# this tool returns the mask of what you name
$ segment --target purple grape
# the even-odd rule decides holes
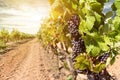
[[[72,42],[73,46],[72,49],[74,54],[77,54],[85,52],[86,50],[84,43],[84,40],[81,38],[80,38],[77,40],[73,39]]]
[[[68,22],[68,27],[70,34],[71,32],[72,37],[80,36],[78,29],[80,21],[80,19],[78,15],[73,15]]]
[[[72,52],[73,50],[72,60],[74,61],[75,58],[81,53],[85,52],[86,50],[85,46],[84,41],[81,37],[81,34],[79,34],[79,28],[78,30],[80,22],[80,17],[77,15],[71,15],[73,16],[69,19],[68,24],[68,28],[72,38]]]
[[[104,53],[102,56],[99,57],[99,58],[101,62],[106,62],[108,57],[109,57],[109,52]]]

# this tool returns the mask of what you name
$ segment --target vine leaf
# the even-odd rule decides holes
[[[77,69],[84,70],[88,68],[90,64],[90,62],[84,55],[80,55],[78,56],[77,56],[75,60],[76,60],[75,68]]]
[[[89,53],[90,53],[92,49],[94,46],[95,45],[90,45],[86,47],[86,52]]]
[[[102,16],[95,12],[94,15],[95,13],[95,20],[96,18],[95,26],[98,27],[99,27],[101,20],[101,18]]]
[[[120,9],[120,0],[115,0],[115,5],[117,9]]]
[[[111,42],[111,38],[106,36],[104,36],[104,41],[106,45],[112,45],[114,43]],[[106,49],[108,49],[107,46]]]
[[[114,38],[118,41],[120,40],[120,34],[119,34]]]
[[[120,16],[120,0],[115,0],[115,6],[117,9],[116,13],[117,13],[118,16]]]
[[[77,10],[77,5],[73,3],[72,4],[72,8],[75,10]]]
[[[100,63],[96,65],[95,65],[93,69],[94,72],[98,73],[104,69],[105,69],[105,65],[106,67],[105,63]]]
[[[98,46],[94,46],[91,51],[91,55],[94,57],[98,56],[100,52],[100,48]]]
[[[101,13],[102,9],[103,9],[102,5],[98,2],[91,2],[91,4],[90,5],[92,10],[98,12],[96,13]]]
[[[115,61],[115,57],[113,57],[110,62],[111,65],[113,65]]]
[[[108,33],[108,35],[109,37],[114,38],[118,35],[118,31],[114,30]]]
[[[110,12],[107,12],[105,17],[106,19],[112,17],[113,15],[113,11],[108,11]]]
[[[100,47],[102,51],[107,51],[109,48],[106,43],[105,45],[105,42],[98,42],[99,46]]]
[[[119,17],[120,15],[120,9],[116,9],[118,10],[116,12]]]
[[[86,16],[86,28],[90,31],[93,27],[95,21],[95,17],[93,16]]]
[[[120,30],[120,17],[116,16],[113,21],[113,24],[116,30]]]

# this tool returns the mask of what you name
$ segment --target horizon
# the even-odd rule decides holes
[[[40,27],[40,25],[42,21],[45,17],[49,16],[49,4],[47,0],[41,1],[43,0],[35,0],[37,1],[28,0],[24,1],[24,0],[19,1],[13,0],[4,0],[6,1],[0,0],[1,4],[0,5],[0,27],[3,27],[11,30],[11,29],[15,28],[21,31],[22,32],[30,33],[32,34],[36,34]],[[12,5],[13,4],[15,5]]]

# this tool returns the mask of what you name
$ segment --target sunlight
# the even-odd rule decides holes
[[[38,5],[42,3],[39,2],[38,4],[36,0],[36,2],[33,3],[35,4],[31,4],[30,1],[26,2],[28,1],[24,1],[22,2],[15,7],[18,7],[18,9],[16,8],[11,8],[5,9],[3,8],[0,12],[0,14],[5,14],[9,16],[5,17],[1,17],[1,21],[2,20],[0,24],[0,28],[1,27],[9,28],[10,30],[10,31],[14,28],[15,28],[21,31],[22,32],[30,33],[34,34],[37,33],[37,32],[39,29],[41,23],[44,18],[49,16],[49,6],[45,6],[48,4],[42,5]]]

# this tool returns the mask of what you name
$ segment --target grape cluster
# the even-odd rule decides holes
[[[86,50],[84,43],[84,41],[81,37],[81,33],[80,35],[78,30],[79,30],[80,19],[78,15],[72,15],[72,16],[68,22],[68,28],[70,33],[72,37],[72,52],[73,50],[72,58],[73,62],[75,58],[81,53],[85,52]]]
[[[102,56],[99,57],[100,61],[105,63],[106,62],[108,57],[109,57],[109,52],[104,53]]]
[[[72,46],[73,53],[75,53],[76,54],[85,52],[86,49],[84,43],[84,41],[80,36],[78,40],[73,39],[72,41],[73,47]]]
[[[79,16],[75,14],[74,16],[73,14],[68,22],[68,26],[69,24],[73,25],[71,24],[76,25],[76,28],[78,28],[80,21],[80,20]]]
[[[73,15],[68,22],[68,27],[70,34],[71,32],[72,37],[79,37],[80,35],[78,29],[80,21],[80,19],[78,15]]]

